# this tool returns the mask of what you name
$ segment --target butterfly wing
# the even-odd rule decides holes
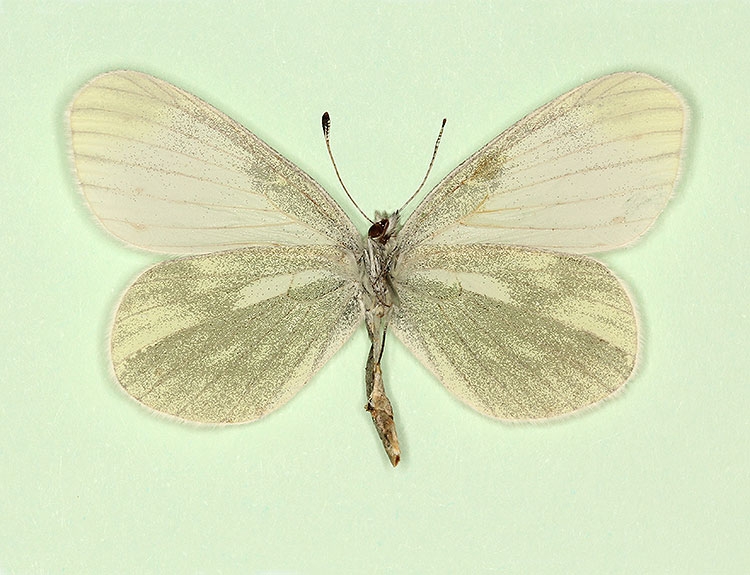
[[[687,112],[679,95],[661,81],[641,73],[624,73],[606,76],[575,89],[537,110],[490,142],[440,182],[405,223],[398,239],[394,283],[400,297],[391,325],[394,332],[455,395],[482,413],[504,419],[541,419],[571,412],[607,397],[626,382],[634,368],[637,350],[637,324],[633,306],[623,285],[605,266],[587,257],[558,252],[586,253],[610,249],[633,242],[652,224],[672,194],[679,171]]]
[[[402,252],[421,243],[440,244],[482,243],[539,247],[574,253],[589,253],[616,248],[634,241],[648,229],[665,206],[674,189],[679,169],[686,125],[686,107],[678,93],[658,79],[642,73],[617,73],[583,84],[525,117],[470,157],[435,187],[409,218],[400,233],[399,244]]]
[[[399,297],[390,325],[395,334],[454,395],[481,413],[503,419],[537,419],[557,416],[584,407],[608,396],[626,381],[634,367],[637,348],[637,326],[632,304],[622,284],[605,266],[589,257],[506,246],[487,245],[423,246],[413,249],[408,260],[401,261],[394,281]]]
[[[96,77],[79,91],[68,110],[73,166],[90,209],[109,232],[132,245],[159,252],[200,254],[158,264],[139,276],[122,297],[112,326],[111,355],[117,380],[130,395],[155,410],[193,421],[230,423],[254,420],[286,403],[347,339],[362,318],[357,258],[362,249],[360,235],[341,209],[316,182],[240,125],[201,100],[161,80],[138,72],[118,71]]]
[[[162,80],[135,71],[115,71],[95,77],[78,92],[69,109],[70,141],[75,172],[89,207],[108,231],[126,242],[145,249],[168,253],[197,253],[254,245],[339,245],[351,250],[358,249],[360,235],[341,209],[315,181],[243,127],[202,100]]]
[[[341,275],[348,262],[335,260],[326,246],[251,247],[162,262],[143,273],[125,293],[114,318],[111,345],[112,362],[118,381],[129,394],[151,408],[187,420],[216,423],[234,423],[255,420],[286,403],[349,337],[361,319],[358,285],[352,278]]]

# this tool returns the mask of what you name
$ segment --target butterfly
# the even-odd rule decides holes
[[[75,95],[67,113],[74,174],[89,208],[108,232],[134,247],[183,256],[158,263],[138,276],[122,295],[113,320],[110,351],[116,379],[132,397],[152,409],[185,420],[212,424],[251,422],[279,408],[294,396],[364,321],[372,345],[365,366],[367,407],[392,465],[401,457],[391,404],[385,390],[381,362],[387,332],[395,334],[453,395],[484,415],[504,420],[540,420],[574,412],[609,397],[632,376],[638,351],[637,317],[625,286],[605,265],[586,255],[631,244],[651,226],[674,192],[685,144],[687,109],[680,95],[663,81],[642,73],[616,73],[585,83],[534,111],[481,148],[438,183],[403,222],[400,211],[377,215],[364,236],[321,185],[238,123],[200,99],[160,79],[136,71],[115,71],[96,76]]]

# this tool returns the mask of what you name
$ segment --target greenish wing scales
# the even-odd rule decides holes
[[[259,247],[184,258],[161,263],[144,272],[125,293],[117,311],[112,332],[111,353],[117,380],[130,395],[150,408],[187,420],[209,423],[237,423],[255,420],[285,404],[349,337],[362,318],[359,289],[349,257],[338,250],[325,246]]]
[[[442,247],[426,245],[410,251],[408,260],[400,262],[393,279],[400,298],[390,326],[398,338],[461,400],[485,415],[508,420],[533,420],[559,416],[601,401],[623,386],[634,369],[638,344],[635,310],[622,284],[604,265],[588,257],[512,247],[480,245]]]

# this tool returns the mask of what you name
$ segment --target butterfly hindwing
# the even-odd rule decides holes
[[[158,411],[192,421],[216,423],[238,423],[257,419],[286,403],[349,337],[361,320],[357,276],[340,274],[348,263],[330,246],[292,246],[284,247],[254,247],[175,259],[158,264],[143,273],[127,290],[118,307],[112,328],[111,351],[115,374],[123,388],[138,401]]]
[[[525,420],[549,418],[580,409],[610,395],[627,380],[634,367],[637,348],[637,327],[633,307],[623,285],[604,265],[588,257],[514,247],[487,245],[441,246],[424,245],[413,250],[394,273],[394,282],[400,298],[391,323],[391,330],[452,393],[479,412],[502,419]]]

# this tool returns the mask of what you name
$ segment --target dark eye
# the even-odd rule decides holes
[[[368,231],[368,237],[372,239],[382,238],[387,231],[388,227],[388,219],[383,219],[371,225]]]

